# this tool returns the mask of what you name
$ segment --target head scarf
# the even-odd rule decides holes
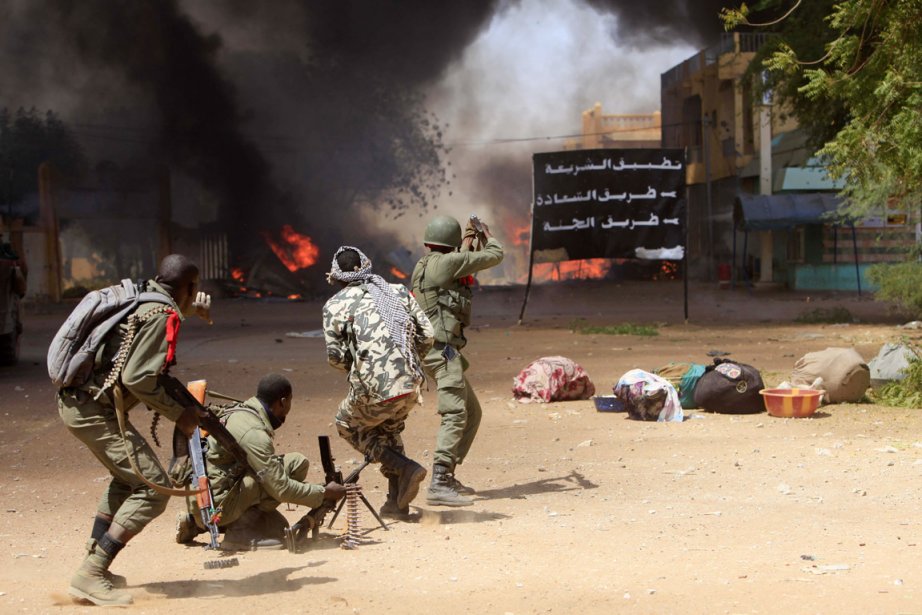
[[[407,360],[410,367],[416,371],[420,370],[419,363],[415,359],[416,355],[415,348],[411,343],[415,330],[415,326],[400,298],[382,277],[372,272],[372,263],[362,251],[352,246],[341,246],[333,256],[331,271],[326,275],[328,283],[332,284],[336,281],[345,283],[360,282],[364,283],[374,302],[377,310],[388,329],[389,335]],[[360,267],[354,271],[342,271],[337,260],[340,253],[350,250],[356,252],[360,258]]]

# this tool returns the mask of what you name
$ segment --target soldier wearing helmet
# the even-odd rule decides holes
[[[434,327],[436,342],[423,361],[425,371],[436,383],[438,394],[438,410],[441,420],[434,456],[433,473],[426,500],[429,505],[466,506],[474,503],[467,496],[474,492],[455,478],[456,466],[463,462],[477,433],[481,418],[480,404],[464,373],[470,365],[461,352],[467,342],[463,329],[470,324],[473,274],[500,264],[504,255],[502,246],[493,236],[486,224],[482,224],[482,233],[469,223],[463,234],[459,222],[450,216],[437,216],[430,221],[425,230],[424,243],[430,250],[417,264],[412,275],[412,288],[416,299]],[[480,245],[478,250],[473,249],[475,240]]]

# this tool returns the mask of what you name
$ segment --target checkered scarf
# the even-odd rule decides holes
[[[377,311],[386,324],[391,337],[406,358],[416,367],[414,359],[416,355],[415,348],[410,345],[415,329],[414,324],[400,298],[382,277],[372,272],[372,263],[362,251],[353,246],[341,246],[333,257],[331,270],[327,275],[327,280],[331,285],[334,280],[346,283],[361,282],[365,284],[376,306]],[[343,251],[353,250],[360,256],[360,268],[356,271],[342,271],[336,259]]]

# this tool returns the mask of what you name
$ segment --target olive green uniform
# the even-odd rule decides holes
[[[253,472],[244,469],[232,455],[211,436],[207,439],[206,467],[216,506],[221,509],[220,526],[232,525],[247,509],[255,506],[262,511],[273,511],[283,502],[315,508],[323,503],[324,486],[305,483],[309,465],[304,455],[297,453],[276,454],[273,439],[275,434],[268,417],[267,410],[258,398],[253,397],[242,403],[222,410],[221,415],[227,429],[245,452]],[[189,498],[190,512],[197,513],[193,498]],[[197,521],[200,515],[194,514]]]
[[[398,296],[412,323],[412,333],[408,340],[413,356],[406,358],[390,337],[387,325],[379,313],[374,300],[364,284],[354,282],[341,290],[326,302],[323,311],[324,332],[329,365],[348,372],[349,393],[340,405],[335,420],[339,434],[368,459],[378,463],[384,448],[391,448],[403,454],[404,448],[401,436],[408,415],[419,399],[419,388],[425,378],[412,367],[432,346],[434,329],[416,301],[403,285],[391,284],[390,288]]]
[[[412,277],[413,292],[420,306],[432,323],[435,333],[435,344],[424,360],[425,371],[436,383],[438,394],[438,410],[441,420],[434,456],[434,463],[453,468],[465,459],[476,435],[481,419],[481,406],[464,373],[470,365],[460,351],[467,343],[463,329],[470,324],[472,292],[469,285],[464,284],[461,278],[495,266],[502,262],[504,254],[501,244],[494,238],[490,238],[482,250],[444,253],[432,251],[417,262]]]
[[[128,457],[130,450],[143,477],[156,484],[170,486],[170,481],[151,447],[130,422],[126,422],[125,439],[120,434],[114,405],[109,391],[94,399],[112,368],[112,362],[128,330],[127,318],[109,336],[98,353],[90,381],[81,386],[64,388],[58,394],[57,400],[60,416],[71,433],[87,446],[94,455],[109,471],[112,477],[98,505],[98,513],[112,517],[113,522],[136,534],[167,508],[168,496],[157,493],[141,481],[130,464]],[[170,306],[155,302],[142,303],[134,312],[143,319],[136,331],[121,373],[122,388],[129,394],[172,421],[177,421],[184,408],[167,395],[156,379],[164,369],[167,359],[167,321],[172,311],[182,320],[182,315],[166,290],[156,282],[148,281],[146,290],[163,294],[170,300]]]

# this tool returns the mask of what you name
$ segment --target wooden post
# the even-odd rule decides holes
[[[39,164],[40,223],[45,235],[45,266],[49,295],[52,302],[59,303],[62,297],[62,279],[61,270],[60,235],[56,201],[57,191],[54,182],[54,170],[50,163],[46,161]]]

